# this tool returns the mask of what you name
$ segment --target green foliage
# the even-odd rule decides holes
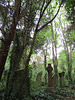
[[[75,0],[66,0],[66,6],[65,7],[67,11],[67,17],[70,21],[71,20],[72,23],[74,23],[75,19],[75,7],[74,9],[75,5]]]
[[[60,72],[64,71],[65,73],[65,85],[68,84],[68,63],[71,63],[67,61],[66,51],[64,51],[66,50],[62,51],[59,53],[58,64],[58,72]],[[71,60],[72,66],[72,73],[71,71],[72,79],[72,84],[74,84],[75,80],[75,76],[74,78],[75,74],[75,52],[73,50],[71,55],[72,57],[72,62]]]
[[[35,65],[34,64],[30,64],[29,70],[30,70],[28,74],[25,74],[31,78],[31,97],[27,98],[25,96],[23,100],[32,100],[30,99],[37,100],[56,100],[56,99],[60,100],[64,100],[64,97],[70,95],[70,94],[74,95],[74,93],[70,90],[63,89],[57,88],[57,90],[53,93],[47,93],[44,91],[45,87],[44,85],[44,88],[40,87],[37,87],[35,84],[36,77],[39,72],[42,71],[43,73],[42,81],[43,80],[44,82],[44,75],[46,71],[45,70],[43,66],[44,65],[39,63],[41,63],[41,58],[39,57],[37,57],[37,61]],[[23,13],[24,17],[26,17],[25,24],[26,22],[26,25],[23,30],[21,29],[24,33],[26,32],[27,28],[29,28],[26,42],[28,47],[27,50],[27,55],[31,52],[29,51],[32,41],[31,37],[31,33],[30,33],[33,27],[34,29],[35,25],[35,21],[34,20],[36,16],[36,12],[40,13],[40,9],[42,4],[41,0],[40,1],[36,0],[32,0],[28,1],[30,0],[25,1],[27,0],[22,0],[22,5],[21,5],[22,7],[21,12],[24,7],[24,3],[26,2],[30,3],[27,6],[25,13]],[[46,29],[44,29],[38,33],[35,41],[34,50],[37,51],[39,49],[40,52],[41,48],[42,47],[46,44],[50,44],[51,40],[51,34],[50,25],[46,27],[44,28]],[[58,3],[58,0],[52,0],[52,4],[50,5],[49,6],[44,14],[40,23],[40,26],[44,24],[50,20],[56,12],[56,7]],[[14,13],[12,11],[12,14],[9,13],[13,10],[14,12],[14,7],[11,6],[8,11],[11,11],[6,13],[5,13],[7,9],[0,4],[0,16],[1,14],[0,21],[3,22],[5,18],[6,20],[7,18],[7,22],[9,22],[5,25],[4,30],[8,32],[7,30],[9,30],[11,21],[12,19],[13,18],[7,15],[11,15]],[[66,51],[61,51],[59,55],[58,62],[58,72],[66,71],[65,72],[65,76],[68,77],[68,72],[67,74],[68,69],[67,64],[70,62],[67,62],[66,57],[67,59],[65,52]],[[74,0],[67,0],[66,5],[67,15],[68,13],[68,19],[74,22],[74,15],[73,17],[74,11]],[[68,31],[65,35],[65,38],[67,42],[68,46],[70,45],[68,44],[72,44],[74,50],[75,43],[74,45],[75,41],[75,33],[74,35],[75,31],[73,30],[71,30],[69,34]],[[74,76],[75,70],[75,52],[72,51],[72,76]],[[5,69],[9,69],[10,63],[9,64],[10,60],[11,52],[10,52],[9,52],[5,67]],[[6,79],[3,79],[2,83],[1,81],[0,84],[0,90],[4,90],[6,85]],[[24,24],[24,20],[21,20],[19,25],[17,26],[23,26]],[[0,97],[4,98],[3,97],[4,95],[4,91],[0,91]],[[19,54],[17,50],[16,55],[16,61],[13,59],[12,58],[13,63],[15,61],[16,63],[17,59],[18,59],[17,55]],[[13,0],[3,0],[1,1],[5,3],[6,5],[7,1],[10,2]],[[56,38],[60,37],[59,36],[58,33]],[[46,2],[45,4],[49,1],[47,0],[44,1]],[[67,21],[64,18],[63,22]],[[19,31],[18,34],[20,34],[20,29],[17,31]],[[21,39],[19,40],[22,42],[24,42]],[[35,53],[34,52],[32,56],[34,56]],[[50,63],[50,59],[47,57],[49,61]],[[15,100],[15,99],[17,100],[17,98],[12,98]],[[30,12],[29,14],[29,9],[31,9]],[[10,51],[12,50],[12,47],[9,48],[11,49]],[[19,45],[20,47],[20,43],[17,47],[17,49]],[[37,15],[39,16],[38,13]],[[64,15],[63,13],[63,15],[62,18]],[[54,33],[55,35],[55,30]],[[58,27],[58,24],[57,25]],[[43,53],[42,54],[43,56]],[[21,61],[22,63],[22,60]],[[11,97],[10,98],[11,100]]]
[[[74,98],[75,94],[74,92],[75,92],[74,90],[73,92],[72,90],[68,88],[69,89],[60,88],[56,88],[56,91],[55,92],[51,92],[47,93],[45,90],[45,88],[41,88],[41,90],[38,90],[38,88],[37,88],[37,92],[35,88],[34,92],[31,93],[31,96],[33,100],[35,99],[36,100],[57,100],[55,99],[62,100],[67,100],[69,98]]]
[[[34,46],[34,50],[41,49],[43,49],[41,47],[47,42],[47,38],[48,38],[50,33],[49,28],[50,27],[47,27],[45,28],[37,34]]]
[[[59,55],[58,62],[58,66],[59,72],[62,71],[60,72],[65,71],[66,67],[67,67],[67,63],[65,51],[61,51]]]
[[[6,86],[7,74],[5,77],[3,72],[2,80],[0,80],[0,100],[4,100],[4,95],[6,87]]]
[[[42,72],[42,82],[44,82],[45,69],[43,65],[40,64],[40,62],[36,62],[35,65],[33,63],[35,62],[33,62],[30,67],[31,69],[32,67],[32,79],[31,80],[35,82],[36,80],[37,74],[40,72]],[[39,61],[41,61],[40,59]]]
[[[75,96],[74,91],[73,92],[69,86],[66,90],[66,88],[57,88],[56,90],[56,94],[58,94],[59,96],[59,94],[65,97],[66,96],[68,96],[72,94],[73,96],[74,94]]]
[[[61,51],[59,55],[58,62],[59,69],[61,69],[63,71],[67,71],[67,60],[65,59],[67,59],[65,50],[63,51]],[[74,70],[75,60],[74,62],[75,56],[75,52],[72,52],[72,66],[74,67],[72,67]]]

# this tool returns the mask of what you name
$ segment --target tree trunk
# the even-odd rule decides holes
[[[71,46],[69,42],[69,47],[70,47],[70,53],[69,53],[68,44],[67,44],[68,43],[67,40],[66,41],[65,34],[64,34],[64,31],[61,32],[63,33],[63,38],[64,38],[63,43],[64,44],[64,49],[66,53],[67,66],[68,66],[68,79],[69,79],[69,83],[71,83],[72,82],[72,78],[71,78],[71,70],[72,70],[72,57],[71,56],[72,54],[71,54]],[[61,20],[59,19],[59,21],[62,29],[64,28],[62,26]],[[68,34],[68,33],[67,34]],[[65,40],[65,41],[64,40]]]
[[[72,81],[71,75],[72,67],[72,63],[71,50],[71,46],[70,49],[70,54],[68,49],[67,42],[66,44],[66,50],[67,48],[66,52],[67,60],[68,69],[68,73],[69,85]]]
[[[47,46],[45,51],[43,48],[44,56],[44,67],[46,71],[47,59]]]
[[[66,54],[67,58],[67,62],[68,68],[68,72],[69,84],[70,82],[70,62],[69,53],[68,46],[67,49]]]
[[[52,38],[52,50],[53,58],[54,70],[56,75],[58,73],[57,68],[57,52],[56,47],[56,43],[53,42],[55,41],[54,38],[53,26],[51,22],[51,26]],[[55,49],[56,51],[55,53],[54,51]],[[55,54],[56,53],[56,56]]]
[[[8,99],[6,100],[10,99],[8,100],[12,99],[10,100],[14,99],[19,98],[17,99],[22,99],[24,95],[27,96],[29,96],[30,92],[30,87],[29,72],[28,65],[25,66],[25,69],[21,69],[20,71],[19,64],[19,63],[21,59],[22,54],[24,49],[24,47],[25,46],[21,45],[20,38],[21,37],[17,36],[17,33],[14,40],[14,44],[12,52],[10,64],[10,68],[7,80],[7,83],[5,95],[5,100]]]
[[[0,81],[1,79],[4,68],[6,60],[8,55],[9,49],[11,42],[12,41],[15,34],[16,26],[18,22],[20,13],[21,1],[22,0],[17,0],[19,1],[15,1],[15,11],[14,11],[12,23],[9,30],[8,34],[6,35],[4,43],[1,51],[0,52]]]
[[[25,64],[27,57],[27,45],[24,50],[24,54],[22,60],[22,67],[25,68]]]
[[[0,80],[4,69],[5,64],[8,54],[10,45],[13,38],[13,34],[15,34],[15,26],[12,24],[8,35],[4,43],[1,51],[0,52]],[[12,33],[11,34],[11,32],[12,32]]]
[[[56,76],[58,74],[58,70],[57,69],[58,65],[57,54],[57,42],[56,35],[57,37],[56,26],[55,29],[55,41],[54,39],[55,43],[54,41],[55,49],[55,64],[56,68],[55,66],[56,70],[55,68]]]
[[[30,80],[29,75],[29,71],[28,66],[26,66],[24,71],[24,69],[14,71],[14,73],[10,72],[12,73],[9,73],[9,77],[8,86],[6,89],[5,95],[5,99],[3,100],[17,100],[15,99],[21,100],[26,98],[23,97],[28,97],[30,94],[30,82],[29,78]]]
[[[55,39],[54,38],[53,26],[51,22],[51,33],[52,33],[52,54],[53,54],[53,65],[54,65],[54,72],[55,72],[55,85],[58,85],[58,70],[57,71],[58,61],[57,60],[56,36],[55,36]],[[56,35],[56,34],[55,34]],[[55,52],[54,52],[55,51]],[[56,54],[56,55],[55,55]]]
[[[54,41],[55,47],[55,74],[56,82],[56,86],[58,86],[58,68],[57,70],[58,65],[57,54],[57,41],[56,37],[57,39],[56,35],[57,37],[56,26],[55,28],[55,43]]]
[[[46,55],[44,55],[44,66],[46,70],[46,64],[47,66],[46,59]]]
[[[53,27],[52,23],[51,22],[51,27],[52,39],[52,51],[53,59],[54,69],[55,71],[55,61],[54,63],[55,59],[54,50],[54,38]]]
[[[70,57],[70,61],[69,72],[69,78],[71,84],[72,82],[72,75],[71,77],[72,69],[72,55],[71,48],[71,44],[70,47],[70,55],[69,53]]]

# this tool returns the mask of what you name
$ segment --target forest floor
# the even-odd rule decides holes
[[[34,90],[33,95],[32,93],[33,96],[31,100],[75,100],[75,86],[69,87],[71,86],[62,88],[57,87],[55,91],[51,92],[47,92],[46,93],[45,88],[40,89],[42,88],[38,88],[38,90]]]
[[[75,90],[71,89],[62,88],[58,88],[55,92],[52,92],[46,93],[43,89],[34,91],[33,94],[32,92],[30,97],[26,99],[26,98],[22,100],[75,100]],[[5,100],[3,99],[4,97],[4,91],[0,91],[0,100]]]
[[[39,93],[34,93],[34,98],[31,100],[75,100],[75,90],[63,89],[60,88],[60,89],[54,92],[46,93],[42,91],[37,92]]]
[[[75,86],[73,86],[71,87],[72,86],[62,88],[58,87],[54,90],[56,91],[51,92],[47,92],[45,91],[47,86],[39,87],[33,84],[31,86],[31,93],[30,97],[22,99],[23,100],[75,100]],[[4,94],[6,82],[2,84],[0,82],[0,100],[4,100]],[[17,100],[17,99],[16,98],[16,100]]]

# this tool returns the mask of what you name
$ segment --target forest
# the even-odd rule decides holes
[[[0,0],[0,100],[75,100],[75,0]]]

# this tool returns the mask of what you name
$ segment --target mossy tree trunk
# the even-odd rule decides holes
[[[25,96],[27,96],[25,97],[29,96],[30,92],[30,84],[29,86],[30,83],[29,78],[29,74],[28,65],[26,65],[25,69],[20,70],[19,65],[19,61],[20,63],[21,58],[24,48],[23,44],[22,46],[20,39],[19,41],[20,37],[16,34],[14,41],[12,52],[11,56],[10,65],[10,69],[8,74],[7,83],[5,95],[5,100],[7,99],[8,100],[13,100],[14,99],[15,100],[16,98],[20,99],[18,98],[22,99],[24,95]]]

